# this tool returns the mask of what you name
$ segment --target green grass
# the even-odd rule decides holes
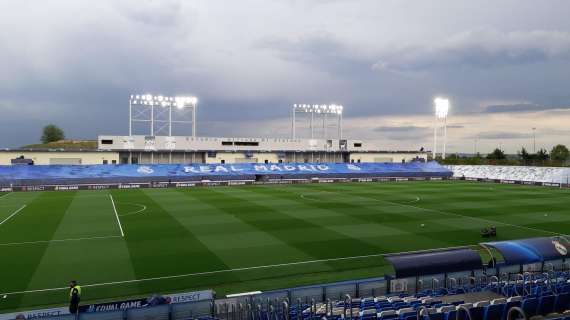
[[[0,226],[0,293],[9,293],[7,299],[0,299],[0,311],[64,304],[67,298],[65,290],[30,292],[36,290],[65,287],[69,280],[76,279],[83,285],[115,282],[119,283],[84,288],[84,302],[125,297],[213,288],[219,295],[254,290],[265,290],[343,280],[381,276],[391,270],[380,254],[424,249],[477,244],[482,241],[478,232],[485,226],[497,225],[500,240],[544,236],[566,233],[570,226],[570,191],[559,189],[457,182],[399,182],[392,183],[326,184],[198,188],[26,193],[14,193],[0,198],[0,222],[25,205],[22,210]],[[375,255],[365,258],[286,265],[291,263],[365,255]],[[114,198],[125,236],[121,237],[110,196]],[[175,276],[181,277],[123,283],[128,280]],[[280,266],[251,269],[247,268],[280,264]]]

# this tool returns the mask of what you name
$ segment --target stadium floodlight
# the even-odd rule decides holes
[[[173,123],[192,123],[192,136],[196,137],[196,112],[198,100],[195,96],[180,96],[172,97],[161,95],[143,94],[145,95],[130,95],[129,104],[129,136],[133,134],[132,126],[134,122],[150,122],[150,135],[155,136],[155,125],[157,125],[157,133],[168,128],[168,135],[171,136]],[[172,107],[176,107],[180,110],[173,113]],[[184,119],[182,118],[184,114],[186,115]],[[179,119],[172,119],[176,117]]]
[[[436,116],[440,119],[442,119],[446,118],[449,110],[449,100],[444,98],[439,98],[434,99],[435,108],[436,112]]]
[[[439,126],[443,123],[443,140],[444,138],[443,144],[442,159],[445,159],[446,155],[447,131],[447,118],[450,106],[450,101],[446,98],[438,97],[434,99],[435,111],[434,139],[433,157],[435,161],[437,153],[437,130]]]
[[[337,120],[336,126],[338,130],[338,138],[341,139],[342,135],[342,120],[343,106],[335,104],[293,104],[292,113],[291,120],[292,118],[292,128],[291,126],[292,133],[291,135],[294,140],[296,137],[296,113],[310,114],[310,122],[311,138],[314,138],[314,125],[315,117],[322,118],[323,124],[323,137],[327,139],[327,129],[329,125],[327,121],[327,116],[332,115],[336,116]]]

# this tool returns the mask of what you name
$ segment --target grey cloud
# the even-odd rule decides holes
[[[561,31],[543,30],[503,32],[492,29],[479,29],[458,34],[433,44],[419,45],[385,53],[373,66],[376,70],[388,70],[408,72],[424,71],[432,69],[465,67],[486,69],[491,68],[531,64],[553,60],[570,60],[570,33]]]
[[[271,51],[281,59],[292,62],[308,65],[326,71],[344,74],[351,73],[368,72],[370,69],[371,60],[359,54],[357,50],[352,49],[345,43],[339,40],[333,35],[324,31],[318,31],[307,35],[291,38],[276,36],[265,37],[255,42],[252,48]]]
[[[432,129],[428,127],[408,125],[406,126],[381,126],[374,129],[375,132],[381,133],[381,137],[384,138],[394,140],[405,140],[422,139],[429,135]]]
[[[551,110],[570,109],[570,106],[549,106],[533,104],[510,104],[508,105],[495,105],[487,106],[484,110],[484,112],[491,113],[521,112],[544,111]]]
[[[532,137],[532,134],[516,132],[488,131],[490,132],[482,132],[475,136],[468,137],[468,139],[499,140],[510,140],[523,139],[527,139]]]

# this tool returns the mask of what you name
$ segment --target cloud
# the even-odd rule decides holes
[[[570,109],[570,106],[559,106],[561,107],[553,106],[549,106],[533,104],[526,104],[517,104],[497,105],[493,105],[487,106],[484,110],[484,112],[489,113],[493,113],[516,112],[531,112],[538,111],[555,110]]]
[[[553,60],[570,60],[570,32],[547,30],[521,31],[504,32],[494,29],[484,28],[463,32],[442,40],[422,45],[417,45],[384,53],[380,59],[374,63],[373,68],[377,70],[388,70],[404,72],[422,71],[446,68],[460,68],[465,67],[487,69],[493,68],[533,64]]]
[[[527,139],[532,137],[532,134],[528,133],[513,132],[491,131],[487,132],[482,132],[474,136],[468,137],[471,139],[475,139],[475,138],[479,139],[498,140],[510,140],[523,139]]]
[[[310,66],[317,69],[341,74],[362,72],[363,71],[370,71],[371,59],[366,57],[356,49],[351,47],[345,42],[338,39],[331,33],[324,31],[314,31],[314,32],[297,37],[267,36],[256,41],[253,46],[254,49],[266,50],[271,52],[281,59]]]
[[[380,126],[373,129],[373,131],[380,133],[382,138],[394,140],[411,140],[423,138],[427,135],[429,135],[432,129],[428,127],[411,125],[403,125],[399,126]]]

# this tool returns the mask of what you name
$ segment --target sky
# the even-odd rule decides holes
[[[382,150],[414,150],[433,147],[434,97],[448,97],[451,104],[448,120],[448,152],[489,152],[497,146],[512,154],[522,147],[549,149],[557,143],[568,144],[570,116],[570,37],[570,2],[562,0],[487,0],[471,1],[449,0],[344,0],[243,0],[239,1],[205,0],[49,0],[45,1],[2,0],[0,6],[0,148],[11,148],[38,142],[43,126],[51,122],[62,127],[70,139],[96,139],[98,134],[128,135],[128,97],[132,94],[194,95],[198,97],[198,134],[206,136],[285,137],[290,135],[290,108],[295,103],[344,105],[344,137],[372,142]]]

